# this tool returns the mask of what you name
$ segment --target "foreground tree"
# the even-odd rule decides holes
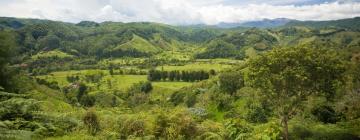
[[[313,95],[325,95],[328,99],[334,97],[337,89],[344,83],[342,78],[345,71],[345,64],[342,62],[337,53],[328,49],[304,47],[294,47],[292,48],[283,48],[275,49],[257,58],[250,61],[249,66],[249,78],[251,86],[258,88],[263,92],[262,96],[267,99],[270,99],[275,111],[277,112],[282,122],[284,134],[284,139],[288,140],[288,121],[300,108],[303,101],[305,101],[308,96]]]

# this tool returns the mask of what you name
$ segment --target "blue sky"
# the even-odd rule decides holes
[[[99,22],[108,21],[130,22],[145,21],[156,22],[179,25],[180,24],[207,24],[211,25],[223,22],[240,22],[256,20],[260,20],[266,18],[270,19],[279,18],[287,18],[301,20],[330,20],[355,17],[360,16],[360,0],[253,0],[249,1],[243,0],[0,0],[0,16],[30,18],[36,18],[65,21],[75,23],[84,20],[90,20]]]

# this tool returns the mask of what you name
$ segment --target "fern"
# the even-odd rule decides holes
[[[32,138],[33,134],[33,132],[25,130],[12,130],[0,128],[0,139],[13,140],[27,140]]]
[[[0,101],[3,101],[14,97],[23,98],[28,97],[26,95],[20,94],[11,93],[0,91]],[[0,89],[1,91],[1,86]]]

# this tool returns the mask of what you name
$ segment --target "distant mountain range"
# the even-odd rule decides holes
[[[255,21],[251,21],[239,23],[229,23],[223,22],[216,25],[217,27],[222,28],[227,28],[244,27],[251,27],[264,28],[268,28],[277,27],[285,25],[290,22],[294,22],[298,20],[289,19],[285,18],[277,18],[275,19],[266,19]]]
[[[333,27],[349,29],[358,29],[360,24],[360,17],[356,17],[352,18],[342,19],[337,20],[321,21],[302,21],[291,19],[283,18],[269,19],[265,19],[256,21],[252,21],[237,23],[227,23],[223,22],[216,25],[215,26],[215,27],[222,28],[231,28],[246,27],[267,28],[283,27],[298,26],[304,26],[312,28]]]

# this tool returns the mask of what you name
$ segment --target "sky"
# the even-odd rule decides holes
[[[106,21],[127,22],[141,22],[139,21],[156,22],[176,25],[203,24],[214,25],[222,22],[231,23],[235,23],[265,19],[286,18],[300,20],[333,20],[360,16],[360,0],[0,0],[0,16],[7,17],[32,18],[46,19],[76,23],[84,20],[100,22]]]

